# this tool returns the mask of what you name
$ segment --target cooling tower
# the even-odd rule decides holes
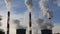
[[[41,29],[41,34],[52,34],[52,30],[46,29],[42,30]]]
[[[16,29],[16,34],[26,34],[26,29]]]
[[[4,31],[0,29],[0,34],[5,34],[5,32]]]

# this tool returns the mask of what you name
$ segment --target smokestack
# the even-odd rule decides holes
[[[10,27],[9,23],[10,19],[10,11],[8,11],[8,15],[7,24],[7,34],[9,34],[9,29]]]
[[[29,29],[29,33],[30,34],[32,34],[32,30],[31,29],[32,26],[31,23],[32,25],[31,20],[31,14],[33,6],[32,0],[25,0],[25,4],[27,7],[27,9],[29,13],[29,25],[28,26],[30,27],[27,27],[27,31]],[[27,32],[27,33],[28,33],[28,32]]]
[[[33,26],[31,24],[31,11],[29,14],[29,27]]]
[[[31,12],[29,12],[29,28],[33,27],[32,26],[31,17]],[[32,30],[31,31],[30,29],[29,34],[32,34]]]

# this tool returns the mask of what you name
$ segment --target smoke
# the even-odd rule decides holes
[[[20,23],[22,23],[23,18],[22,20],[23,16],[23,14],[17,14],[11,13],[10,21],[11,27],[11,28],[15,28],[15,29],[20,27]]]
[[[5,0],[5,3],[8,11],[10,11],[11,7],[11,0]]]
[[[19,29],[23,27],[20,25],[20,20],[16,19],[14,19],[13,21],[17,26],[15,27]]]
[[[39,26],[41,30],[48,29],[52,30],[53,26],[53,22],[52,24],[51,20],[47,19],[43,20],[44,19],[38,19],[37,22],[38,22],[38,26]]]
[[[46,5],[47,0],[40,0],[39,3],[39,5],[41,9],[41,13],[42,17],[46,16],[47,14],[47,12],[49,9]]]
[[[27,7],[27,11],[25,13],[24,17],[24,21],[27,25],[27,29],[26,34],[29,34],[29,30],[32,28],[29,28],[29,13],[32,12],[33,4],[32,5],[32,0],[25,0],[25,4]]]
[[[3,10],[4,11],[0,11],[0,14],[2,17],[1,16],[2,20],[0,21],[1,23],[0,29],[3,29],[6,34],[7,28],[6,30],[7,26],[6,28],[7,24],[6,25],[7,21],[7,17],[6,19],[7,15],[6,16],[7,12],[6,14],[7,11]]]
[[[40,0],[39,3],[41,9],[41,16],[40,19],[37,20],[38,24],[40,26],[41,29],[52,29],[53,26],[52,22],[49,19],[46,20],[46,19],[44,19],[45,16],[47,16],[48,18],[52,18],[53,15],[52,15],[52,12],[49,10],[48,6],[46,5],[46,3],[48,0]],[[43,18],[43,19],[42,19]]]
[[[21,18],[23,18],[23,14],[16,14],[12,11],[10,15],[10,34],[17,34],[16,33],[16,29],[20,29],[22,27],[19,26],[21,22]],[[16,21],[18,22],[13,22]],[[22,24],[21,23],[21,25],[22,25]],[[14,30],[14,33],[13,32]]]
[[[39,25],[40,24],[41,25],[42,24],[44,20],[39,18],[37,21]]]
[[[32,0],[25,0],[25,5],[26,5],[29,12],[31,12],[33,7]]]
[[[24,20],[22,21],[28,24],[29,24],[29,13],[32,12],[33,5],[32,0],[25,0],[25,4],[27,8],[27,10],[24,15]]]
[[[16,19],[15,18],[14,23],[18,25],[16,26],[20,26],[20,21]]]
[[[60,6],[60,0],[57,0],[52,3],[56,4],[59,8]]]
[[[51,20],[48,19],[44,21],[42,25],[41,23],[41,29],[43,30],[44,29],[48,29],[52,30],[53,25],[51,21]]]
[[[33,4],[32,5],[32,0],[25,0],[25,4],[27,8],[27,10],[24,15],[24,18],[23,23],[24,21],[27,25],[29,22],[29,12],[32,12]]]
[[[32,5],[32,0],[25,0],[25,4],[27,8],[27,10],[24,15],[24,18],[23,23],[24,21],[27,25],[29,22],[29,12],[32,12],[33,4]]]

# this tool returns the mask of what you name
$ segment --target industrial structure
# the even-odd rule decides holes
[[[20,29],[16,29],[16,34],[26,34],[26,29],[22,28]]]
[[[10,24],[9,26],[10,16],[10,12],[8,10],[8,14],[7,25],[7,34],[9,34]]]
[[[31,12],[29,12],[29,28],[33,27],[32,26],[31,17]],[[32,34],[32,30],[29,30],[29,34]]]

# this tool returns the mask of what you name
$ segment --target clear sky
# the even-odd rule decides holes
[[[58,29],[59,29],[60,32],[60,29],[58,28],[56,28],[58,25],[60,28],[60,1],[59,3],[60,0],[48,0],[48,2],[46,2],[48,7],[49,7],[49,9],[53,11],[53,16],[52,20],[53,22],[56,27],[55,28]],[[11,12],[12,12],[17,15],[20,14],[21,14],[22,17],[20,18],[22,18],[27,9],[26,4],[25,6],[24,0],[12,0],[11,3],[12,3],[11,8]],[[39,3],[38,5],[39,0],[33,0],[32,3],[33,1],[33,5],[34,9],[33,7],[33,13],[35,16],[35,17],[39,16],[40,8],[39,7]],[[5,0],[0,0],[0,13],[2,11],[3,13],[6,9],[6,5],[4,1]],[[19,17],[20,17],[20,16],[19,15]]]

